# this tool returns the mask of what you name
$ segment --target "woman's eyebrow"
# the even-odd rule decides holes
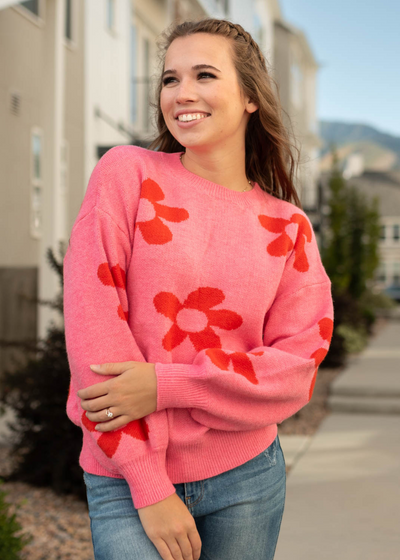
[[[192,67],[192,70],[208,69],[212,69],[218,71],[216,72],[221,72],[220,70],[211,65],[203,64],[199,64]],[[169,69],[165,71],[164,71],[162,75],[162,79],[165,75],[170,74],[175,74],[177,73],[175,69]]]

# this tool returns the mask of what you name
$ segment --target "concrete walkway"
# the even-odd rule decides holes
[[[316,435],[301,440],[288,436],[280,436],[286,462],[292,465],[288,475],[286,505],[276,552],[275,560],[394,560],[400,557],[400,406],[400,321],[391,321],[371,343],[369,347],[334,381],[329,402],[332,412],[322,423]]]

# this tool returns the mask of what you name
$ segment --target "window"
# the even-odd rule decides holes
[[[382,225],[380,229],[380,240],[384,241],[386,238],[386,226],[384,225]]]
[[[30,0],[26,1],[20,2],[21,7],[22,6],[37,16],[39,16],[40,0]]]
[[[60,170],[60,205],[59,228],[59,232],[62,239],[68,239],[67,232],[67,224],[68,202],[68,178],[69,156],[69,146],[68,141],[64,139],[61,145]]]
[[[144,119],[143,126],[146,131],[149,129],[150,121],[150,107],[149,103],[150,93],[150,45],[149,40],[145,37],[143,45],[143,55],[144,59],[143,62],[144,73],[143,102],[144,109],[143,113],[144,115]]]
[[[215,0],[216,6],[218,10],[218,8],[223,11],[224,14],[227,15],[229,11],[229,0]]]
[[[133,24],[131,27],[130,40],[130,59],[131,57],[130,66],[130,112],[131,122],[135,123],[137,119],[137,63],[136,65],[137,57],[137,49],[136,28]]]
[[[253,16],[253,23],[254,35],[253,33],[254,38],[260,47],[261,48],[262,48],[264,40],[264,38],[262,22],[259,16],[255,13]]]
[[[40,237],[42,233],[42,204],[43,182],[43,171],[42,167],[43,163],[43,139],[41,130],[36,128],[32,130],[31,139],[31,205],[30,228],[31,235],[36,238]]]
[[[393,227],[393,240],[397,242],[399,241],[400,237],[400,225],[398,224],[394,224]]]
[[[383,283],[383,284],[386,283],[386,267],[385,263],[381,263],[381,264],[378,271],[377,278],[378,282]]]
[[[72,0],[65,0],[65,7],[66,11],[65,18],[65,37],[70,41],[72,41],[73,37],[72,36]]]
[[[115,0],[107,0],[107,26],[109,30],[114,30],[115,28]]]
[[[396,262],[394,263],[393,264],[393,284],[395,287],[399,287],[400,285],[400,262]]]
[[[302,70],[295,56],[292,52],[292,58],[290,68],[290,78],[291,96],[291,100],[293,104],[298,108],[302,106],[303,100],[303,90],[302,92],[303,84],[303,75]]]

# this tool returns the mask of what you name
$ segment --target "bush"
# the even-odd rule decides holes
[[[3,373],[3,394],[0,400],[0,405],[11,407],[16,415],[16,422],[10,427],[14,434],[11,453],[16,465],[11,475],[4,478],[8,480],[17,480],[38,486],[48,486],[58,493],[73,493],[85,501],[86,495],[79,459],[82,442],[82,430],[70,421],[66,414],[66,404],[69,390],[70,372],[66,350],[64,329],[53,325],[48,329],[46,339],[38,342],[35,358],[29,358],[26,365],[16,371]],[[62,266],[63,254],[59,263],[50,249],[47,255],[53,268],[59,274],[62,286],[63,271]],[[53,302],[45,302],[62,312],[62,294]]]
[[[344,341],[344,345],[346,352],[350,354],[355,353],[361,352],[365,347],[367,343],[368,339],[366,331],[362,329],[357,329],[351,326],[352,325],[342,324],[337,327],[337,333],[342,337]]]
[[[376,319],[377,302],[368,288],[373,284],[374,275],[379,263],[378,243],[379,239],[379,215],[377,198],[371,201],[355,188],[348,186],[339,168],[336,154],[334,152],[332,172],[329,181],[329,215],[327,216],[326,227],[322,229],[322,260],[332,283],[332,293],[334,305],[334,330],[330,348],[323,365],[327,367],[344,366],[347,354],[361,351],[367,343],[367,336],[372,333],[372,327]]]
[[[10,511],[11,505],[5,501],[6,493],[0,487],[0,556],[1,560],[20,560],[19,552],[32,540],[32,536],[27,534],[21,534],[22,526],[16,521],[16,513],[11,514]],[[0,485],[4,483],[4,481],[0,479]],[[18,509],[21,506],[17,506]]]

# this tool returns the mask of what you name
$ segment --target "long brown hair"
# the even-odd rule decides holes
[[[174,24],[164,32],[158,42],[160,62],[162,66],[156,90],[156,103],[151,103],[156,111],[156,122],[159,135],[148,148],[169,153],[186,150],[172,135],[166,125],[160,106],[160,97],[162,86],[162,74],[167,49],[175,39],[198,33],[216,34],[232,40],[233,48],[233,60],[241,89],[259,108],[251,115],[247,125],[245,137],[245,168],[247,177],[252,181],[256,181],[263,190],[281,199],[293,202],[297,205],[301,206],[294,184],[294,180],[299,157],[299,149],[289,140],[289,134],[282,121],[282,109],[278,95],[273,92],[272,84],[278,89],[276,83],[268,72],[265,59],[259,47],[250,34],[239,25],[222,19],[206,18],[196,21],[188,21],[178,24]],[[293,150],[298,153],[295,161]]]

